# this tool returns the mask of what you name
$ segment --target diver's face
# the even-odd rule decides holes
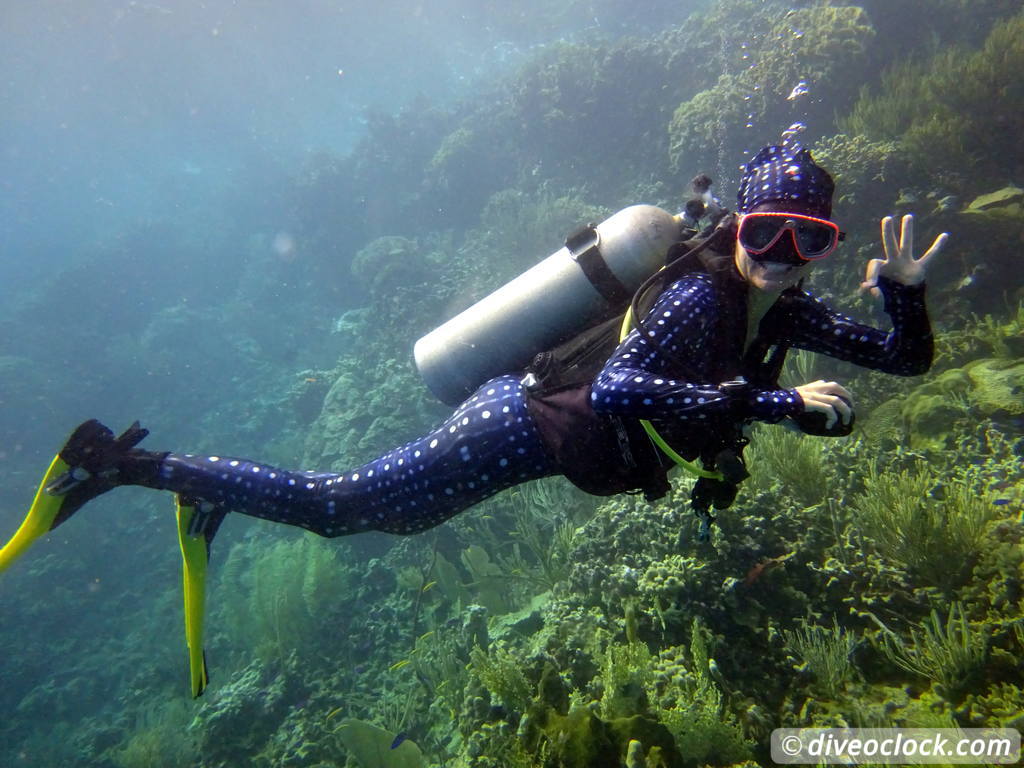
[[[753,259],[743,247],[737,241],[735,257],[735,261],[738,272],[752,287],[765,292],[774,293],[779,293],[794,286],[802,279],[810,274],[812,268],[809,263],[798,265],[781,261],[777,262],[768,260],[760,261]],[[762,256],[770,258],[771,252]],[[792,244],[787,247],[792,248]]]
[[[736,240],[735,262],[738,272],[752,287],[767,293],[779,293],[794,286],[802,279],[808,276],[812,269],[811,262],[802,259],[797,252],[793,238],[787,234],[782,237],[768,250],[754,257]],[[806,214],[813,213],[804,206],[787,200],[759,205],[749,212],[780,212]]]

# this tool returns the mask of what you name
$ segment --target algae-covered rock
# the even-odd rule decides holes
[[[1011,414],[1024,414],[1024,360],[984,359],[969,364],[963,368],[971,383],[970,398],[973,405],[985,416],[992,416],[1000,412]]]
[[[1024,189],[1013,185],[1009,185],[998,190],[978,196],[967,206],[963,213],[968,214],[1003,217],[1008,218],[1024,218]]]
[[[418,746],[408,739],[399,739],[398,735],[384,729],[356,719],[346,719],[339,727],[338,736],[347,749],[354,755],[362,768],[426,768],[426,762]]]
[[[908,397],[902,411],[910,432],[912,446],[919,447],[932,446],[942,448],[953,433],[952,429],[956,419],[964,415],[963,410],[946,394],[930,394],[926,392],[916,392]]]
[[[911,445],[916,448],[928,447],[941,448],[948,445],[955,431],[957,422],[969,418],[1024,414],[1024,359],[985,358],[971,362],[962,367],[946,371],[935,379],[914,389],[903,401],[901,415],[910,436]]]
[[[357,253],[351,262],[351,272],[357,281],[372,294],[379,294],[391,291],[400,286],[413,284],[429,279],[430,275],[422,250],[415,241],[403,237],[393,236],[385,236],[372,241]]]
[[[653,756],[655,765],[659,764],[668,768],[679,768],[686,764],[677,751],[671,734],[665,726],[655,720],[639,715],[603,720],[588,709],[576,708],[564,716],[548,711],[540,730],[550,747],[550,754],[557,762],[551,763],[570,768],[621,768],[631,750],[635,760],[646,748],[649,761]],[[630,747],[634,743],[641,745]]]

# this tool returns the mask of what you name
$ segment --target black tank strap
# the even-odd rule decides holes
[[[614,274],[605,261],[599,249],[600,237],[595,224],[587,224],[566,237],[565,245],[570,255],[577,263],[589,281],[608,303],[614,306],[622,305],[630,301],[631,293]]]

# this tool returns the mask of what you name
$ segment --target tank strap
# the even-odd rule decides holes
[[[615,275],[605,261],[600,251],[600,236],[595,224],[590,223],[584,226],[569,235],[565,241],[565,246],[573,260],[577,262],[587,279],[608,303],[614,306],[620,306],[629,302],[632,294]]]

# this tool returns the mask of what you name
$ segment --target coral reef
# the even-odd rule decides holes
[[[945,173],[962,177],[967,189],[977,189],[978,182],[990,174],[999,174],[1005,171],[1004,163],[1017,156],[1010,137],[1021,131],[1019,104],[1024,58],[1024,14],[1019,14],[993,27],[982,48],[974,53],[957,48],[942,51],[925,63],[906,61],[896,64],[884,78],[877,94],[865,92],[848,117],[839,122],[843,132],[850,135],[862,135],[873,140],[899,140],[916,170],[936,176]]]
[[[349,156],[311,155],[279,193],[285,207],[210,247],[202,235],[149,224],[4,310],[0,364],[4,476],[28,495],[69,414],[115,397],[159,429],[162,449],[178,442],[319,469],[348,468],[420,433],[448,413],[426,393],[411,364],[408,342],[559,247],[567,231],[639,199],[677,207],[693,172],[712,171],[724,200],[743,155],[798,120],[808,123],[808,143],[838,181],[837,213],[848,235],[840,255],[813,274],[813,290],[838,306],[852,306],[865,259],[878,256],[877,216],[913,211],[922,230],[955,234],[928,281],[939,352],[930,374],[905,380],[791,353],[786,383],[834,377],[856,393],[858,428],[847,438],[826,442],[759,424],[745,455],[752,475],[704,544],[687,504],[692,481],[680,476],[658,504],[627,496],[596,500],[554,479],[508,491],[421,537],[370,535],[329,542],[231,518],[214,546],[207,633],[214,678],[203,700],[184,702],[178,590],[167,499],[137,501],[128,491],[94,518],[90,547],[74,553],[61,532],[21,574],[4,574],[0,754],[9,765],[359,766],[398,765],[469,768],[683,768],[769,765],[768,736],[776,726],[920,725],[1021,728],[1024,723],[1024,309],[1020,270],[1021,87],[1024,16],[1012,0],[872,0],[861,4],[720,0],[684,22],[637,39],[602,39],[597,31],[520,52],[522,66],[450,109],[417,102],[397,115],[370,114],[363,142]],[[168,265],[179,248],[198,258],[238,252],[244,265],[223,280],[198,281],[185,302]],[[83,291],[103,297],[111,270],[139,301],[111,304],[95,320],[78,312]],[[787,98],[802,80],[811,98]],[[27,625],[48,642],[25,642]]]

